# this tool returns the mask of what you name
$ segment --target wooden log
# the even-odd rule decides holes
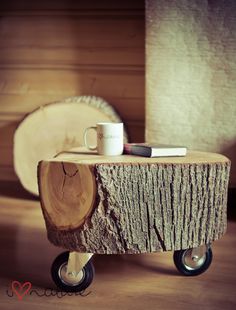
[[[223,236],[226,230],[227,218],[226,209],[230,162],[227,158],[219,154],[189,151],[186,157],[145,158],[126,155],[111,157],[100,156],[95,153],[84,152],[80,149],[75,149],[70,152],[66,152],[51,160],[41,161],[38,167],[39,184],[42,210],[44,215],[49,240],[55,245],[74,251],[94,253],[141,253],[185,249],[207,244]]]
[[[70,149],[73,147],[83,145],[83,135],[84,131],[87,127],[96,125],[97,122],[122,122],[119,116],[115,111],[106,101],[101,98],[93,96],[80,96],[76,97],[71,97],[58,102],[53,103],[42,106],[25,117],[19,125],[14,134],[14,165],[15,171],[25,189],[34,195],[38,195],[37,172],[37,165],[40,160],[51,158],[60,152]],[[95,144],[95,135],[90,137],[90,143]],[[125,130],[124,136],[124,140],[127,141],[127,134]]]

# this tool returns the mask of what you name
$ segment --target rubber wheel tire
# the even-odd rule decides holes
[[[66,268],[68,261],[69,255],[69,251],[61,253],[59,256],[58,255],[52,264],[51,269],[51,275],[54,282],[59,289],[66,292],[79,292],[83,291],[92,283],[94,275],[94,269],[93,265],[91,261],[88,261],[88,262],[81,270],[83,274],[82,279],[76,283],[71,284],[64,279],[63,280],[62,268]]]
[[[201,274],[207,270],[211,264],[213,256],[211,248],[209,247],[202,258],[200,258],[200,264],[197,266],[189,266],[186,261],[186,257],[190,254],[191,254],[192,249],[182,250],[175,251],[173,257],[174,263],[178,271],[182,274],[186,276],[196,276]]]

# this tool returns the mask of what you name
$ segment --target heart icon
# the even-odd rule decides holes
[[[22,284],[21,283],[17,281],[13,281],[11,285],[12,289],[12,290],[17,296],[19,300],[23,300],[22,299],[30,290],[32,286],[33,285],[29,282],[26,282]]]

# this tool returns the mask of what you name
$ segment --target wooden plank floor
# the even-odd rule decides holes
[[[220,240],[213,243],[213,263],[207,272],[200,276],[190,278],[179,275],[174,266],[171,252],[140,255],[98,255],[93,258],[96,271],[96,276],[91,286],[85,292],[89,296],[38,296],[37,293],[41,295],[45,293],[45,288],[56,288],[51,280],[49,270],[52,261],[62,250],[53,246],[47,241],[45,228],[38,200],[27,199],[19,193],[15,192],[12,198],[0,191],[0,246],[1,250],[0,265],[0,310],[17,309],[80,309],[93,310],[107,309],[111,310],[168,309],[215,309],[236,309],[236,222],[229,222],[227,234]],[[28,281],[32,283],[32,289],[20,302],[15,294],[11,297],[11,284],[14,279],[22,283]],[[46,290],[46,294],[50,295],[50,290]]]

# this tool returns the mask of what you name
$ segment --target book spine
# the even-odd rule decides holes
[[[128,154],[131,155],[132,153],[132,146],[128,144],[124,144],[124,148],[123,152],[124,154]]]

